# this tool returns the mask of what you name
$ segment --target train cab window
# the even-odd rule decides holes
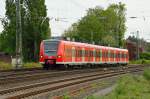
[[[57,52],[59,41],[44,41],[44,51],[46,55],[50,56],[54,56],[58,53]]]

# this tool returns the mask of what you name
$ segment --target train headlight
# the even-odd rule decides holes
[[[59,55],[58,54],[57,58],[61,58],[63,56]]]
[[[40,57],[41,58],[43,58],[42,54]]]

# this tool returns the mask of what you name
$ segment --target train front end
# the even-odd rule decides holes
[[[59,44],[59,41],[55,40],[44,40],[41,42],[40,49],[40,56],[39,61],[43,66],[45,68],[54,67],[56,63],[57,57],[57,52]]]

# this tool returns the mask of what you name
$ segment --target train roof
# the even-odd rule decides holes
[[[54,39],[46,39],[48,40],[43,40],[44,42],[47,41],[58,41],[58,42],[62,40]]]
[[[102,48],[106,48],[114,50],[129,51],[126,49],[120,48],[110,47],[106,46],[96,45],[85,43],[78,42],[68,41],[55,39],[49,39],[47,40],[42,40],[45,41],[55,41],[59,42],[60,41],[65,43],[69,43],[70,45],[70,43],[76,46],[76,45],[80,45],[85,47],[92,46],[90,47]]]

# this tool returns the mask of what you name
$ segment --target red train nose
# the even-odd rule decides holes
[[[46,64],[55,64],[55,60],[48,60],[47,59]]]
[[[56,59],[56,56],[49,56],[48,59]]]

